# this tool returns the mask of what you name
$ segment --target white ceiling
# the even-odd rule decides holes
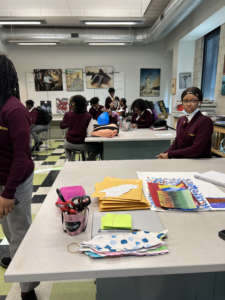
[[[152,26],[171,0],[95,0],[6,0],[0,0],[0,19],[13,19],[17,18],[26,19],[37,19],[41,18],[46,20],[48,26],[76,26],[80,25],[79,18],[90,17],[124,18],[131,17],[145,17],[146,19],[144,26]]]

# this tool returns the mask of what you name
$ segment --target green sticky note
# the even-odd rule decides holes
[[[132,219],[131,215],[125,214],[106,214],[104,218],[103,216],[101,219],[101,229],[132,229]]]

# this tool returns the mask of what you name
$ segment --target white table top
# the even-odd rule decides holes
[[[67,252],[67,245],[73,242],[89,241],[91,237],[92,217],[94,212],[98,211],[97,199],[93,197],[90,209],[90,215],[87,230],[77,237],[72,237],[63,232],[61,226],[61,218],[59,210],[54,205],[57,199],[55,189],[63,186],[82,185],[89,196],[94,192],[94,184],[103,180],[105,176],[110,176],[122,178],[137,178],[136,171],[145,172],[169,172],[205,172],[211,170],[224,172],[225,159],[221,158],[214,159],[176,160],[114,161],[88,162],[69,162],[65,164],[50,191],[33,223],[5,274],[5,282],[43,281],[66,280],[93,278],[142,276],[149,275],[172,274],[225,271],[225,242],[218,237],[218,231],[225,229],[225,212],[163,212],[158,214],[165,229],[169,230],[166,242],[170,253],[163,256],[149,257],[135,257],[104,259],[92,259],[83,254],[72,254]]]
[[[153,131],[147,128],[145,129],[136,129],[132,131],[125,131],[125,132],[120,130],[119,134],[120,135],[113,138],[97,137],[89,137],[85,139],[85,142],[114,142],[135,141],[144,141],[165,140],[173,140],[176,136],[176,131],[173,130]]]

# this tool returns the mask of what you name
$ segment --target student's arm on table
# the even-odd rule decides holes
[[[60,124],[60,129],[64,129],[68,128],[69,124],[68,125],[69,121],[68,114],[67,112],[64,116],[64,117],[61,123]]]

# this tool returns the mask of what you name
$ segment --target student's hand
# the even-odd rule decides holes
[[[109,116],[113,115],[112,114],[112,112],[110,108],[108,111],[107,111]]]
[[[169,153],[162,153],[159,155],[155,157],[158,157],[158,159],[169,159],[168,154]]]
[[[0,221],[3,217],[3,215],[6,216],[15,208],[14,199],[7,199],[0,196]]]
[[[101,109],[102,112],[106,112],[107,111],[105,107]]]
[[[130,126],[133,128],[136,128],[137,126],[138,125],[134,124]]]

